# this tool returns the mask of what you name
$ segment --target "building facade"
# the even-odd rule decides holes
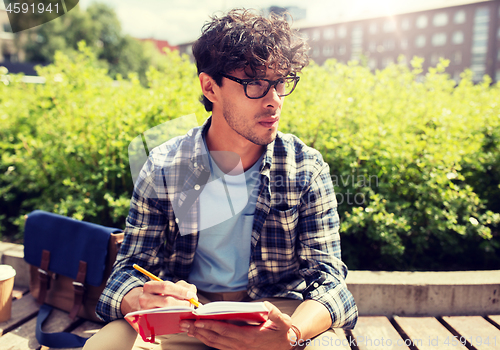
[[[454,80],[459,80],[460,73],[469,67],[473,72],[475,81],[481,80],[486,73],[495,81],[500,81],[500,0],[474,1],[462,5],[394,15],[389,17],[368,18],[325,25],[299,28],[300,32],[307,38],[311,47],[310,58],[320,65],[332,58],[345,63],[349,61],[364,59],[371,70],[382,69],[391,63],[398,61],[398,57],[403,56],[403,61],[408,63],[415,55],[424,58],[424,71],[438,63],[441,57],[451,61],[446,71]]]
[[[9,61],[18,61],[17,52],[14,43],[14,35],[12,32],[7,12],[6,13],[5,5],[3,1],[0,2],[0,62]]]

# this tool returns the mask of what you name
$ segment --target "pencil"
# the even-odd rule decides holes
[[[132,264],[134,268],[150,278],[151,279],[157,281],[162,281],[161,279],[143,268],[136,264]],[[199,306],[203,305],[193,298],[192,298],[188,301],[192,304],[197,307],[201,307]]]

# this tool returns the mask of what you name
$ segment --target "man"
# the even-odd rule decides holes
[[[205,108],[213,113],[204,125],[166,143],[152,151],[135,187],[122,246],[111,277],[97,307],[97,313],[104,321],[113,321],[88,341],[85,349],[130,349],[137,335],[122,318],[126,313],[137,310],[176,305],[189,305],[189,298],[198,298],[203,303],[218,300],[252,301],[265,300],[270,312],[268,321],[260,327],[235,325],[216,321],[182,321],[181,326],[185,333],[161,338],[161,349],[289,349],[307,345],[315,337],[320,340],[306,348],[330,349],[334,347],[335,334],[331,327],[353,328],[357,319],[357,308],[345,282],[347,270],[340,257],[339,221],[336,202],[328,166],[317,151],[308,147],[292,135],[285,135],[277,131],[285,96],[293,91],[299,79],[296,74],[308,63],[306,44],[289,26],[285,19],[273,15],[267,19],[245,10],[234,10],[220,18],[215,18],[205,26],[201,37],[193,46]],[[149,281],[131,267],[135,263],[162,277],[166,282]],[[231,207],[231,215],[221,214],[223,207]],[[249,194],[236,197],[230,193]]]

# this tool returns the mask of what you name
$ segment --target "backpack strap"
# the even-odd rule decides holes
[[[49,269],[50,257],[50,251],[43,249],[42,254],[40,265],[40,268],[38,269],[40,285],[39,288],[39,294],[37,300],[38,304],[44,304],[47,292],[50,287],[49,282],[50,284],[50,278],[48,274]]]
[[[37,318],[36,331],[36,338],[39,343],[44,346],[51,348],[72,348],[83,347],[85,343],[88,338],[84,338],[79,336],[75,334],[65,332],[55,333],[46,333],[42,331],[42,326],[44,322],[50,314],[53,308],[47,304],[43,304],[40,308]]]
[[[76,280],[72,282],[74,290],[74,295],[73,306],[69,316],[72,319],[74,319],[83,303],[85,288],[84,284],[87,270],[87,262],[79,260],[79,265],[78,272]]]

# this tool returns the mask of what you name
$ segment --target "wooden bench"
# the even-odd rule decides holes
[[[489,350],[500,349],[500,315],[480,316],[444,316],[439,317],[361,316],[353,331],[335,330],[339,339],[317,338],[317,344],[332,343],[342,350],[409,349],[427,350],[456,349],[468,349]],[[35,337],[36,318],[38,311],[38,307],[27,289],[16,288],[13,294],[12,315],[11,319],[0,324],[0,350],[21,350],[36,349],[48,350],[38,343]],[[97,332],[103,325],[81,319],[70,320],[67,313],[59,310],[54,310],[44,325],[44,331],[51,332],[65,331],[88,337]],[[142,349],[155,346],[147,343],[137,342],[136,349]]]
[[[500,349],[500,271],[474,271],[443,273],[432,272],[428,273],[351,271],[348,276],[347,285],[354,296],[361,315],[353,331],[335,330],[339,339],[330,339],[320,338],[316,340],[317,344],[333,343],[340,349],[366,350],[385,349],[437,350],[446,349]],[[39,309],[27,288],[29,277],[28,267],[23,258],[23,246],[0,242],[0,263],[12,265],[17,271],[11,319],[0,324],[0,350],[48,349],[39,345],[35,337],[36,317]],[[104,325],[80,319],[70,320],[66,312],[55,309],[44,325],[44,331],[51,332],[65,331],[88,337],[97,332]],[[139,341],[136,345],[136,349],[146,349],[155,346]]]

